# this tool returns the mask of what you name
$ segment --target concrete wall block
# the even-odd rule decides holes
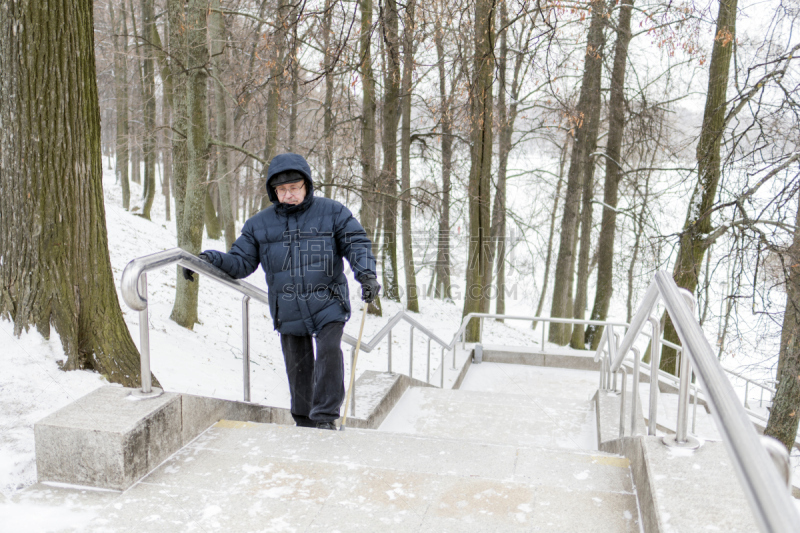
[[[167,393],[153,399],[135,400],[129,395],[133,389],[112,386],[102,387],[43,419],[34,425],[38,481],[53,481],[121,490],[126,489],[181,447],[181,404],[179,395]]]

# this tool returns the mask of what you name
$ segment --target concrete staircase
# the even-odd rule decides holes
[[[152,404],[113,398],[125,392],[118,388],[97,394],[99,408],[116,400],[154,423],[116,425],[135,437],[133,447],[122,447],[123,452],[145,454],[151,472],[121,492],[42,482],[12,496],[13,504],[29,513],[24,524],[8,517],[0,530],[117,532],[162,531],[508,531],[581,532],[702,531],[719,526],[728,531],[753,531],[754,523],[722,448],[706,444],[694,457],[675,455],[654,437],[616,438],[620,397],[597,392],[598,372],[579,368],[587,362],[571,356],[563,363],[571,368],[487,362],[469,367],[457,390],[429,388],[376,375],[364,375],[370,398],[383,382],[394,408],[375,402],[374,413],[392,410],[385,416],[363,414],[362,423],[382,421],[378,430],[349,428],[338,432],[293,427],[286,413],[276,409],[179,395]],[[68,412],[56,413],[39,424],[43,435],[48,427],[72,436],[76,416],[89,412],[88,399]],[[157,455],[165,440],[157,432],[175,426],[183,436],[174,454]],[[193,430],[202,420],[219,420],[202,432]],[[722,483],[723,498],[714,498],[717,483]],[[708,509],[715,505],[713,514],[698,512],[692,506]],[[363,410],[370,405],[366,398],[356,404]],[[36,521],[54,517],[38,528]],[[259,422],[233,421],[230,416]]]

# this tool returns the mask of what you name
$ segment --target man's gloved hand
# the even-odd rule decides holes
[[[195,272],[182,266],[182,272],[183,276],[186,280],[190,282],[194,282],[194,276]],[[211,262],[208,257],[205,253],[201,253],[198,257],[203,260],[207,262]]]
[[[375,276],[368,275],[361,279],[362,291],[362,300],[368,304],[373,302],[380,292],[381,286],[378,282]]]

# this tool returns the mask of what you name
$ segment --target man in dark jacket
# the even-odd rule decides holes
[[[345,206],[334,200],[315,196],[310,168],[303,156],[289,153],[276,156],[269,164],[266,189],[273,205],[246,220],[241,234],[227,254],[212,250],[204,251],[201,257],[237,279],[247,277],[261,264],[266,276],[270,311],[275,329],[279,331],[290,387],[292,416],[298,426],[333,429],[345,396],[343,355],[340,347],[344,324],[351,316],[348,285],[344,272],[343,258],[347,259],[357,280],[362,284],[362,298],[367,304],[377,296],[380,288],[376,278],[376,265],[365,230]],[[316,340],[316,358],[312,347]]]

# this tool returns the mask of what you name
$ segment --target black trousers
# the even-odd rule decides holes
[[[344,322],[333,322],[324,326],[315,339],[309,335],[301,336],[281,334],[281,342],[291,394],[291,413],[297,425],[313,427],[320,422],[331,422],[339,418],[339,411],[345,396],[343,354],[341,348],[341,341],[344,326]],[[313,340],[316,340],[316,357],[313,348]]]

